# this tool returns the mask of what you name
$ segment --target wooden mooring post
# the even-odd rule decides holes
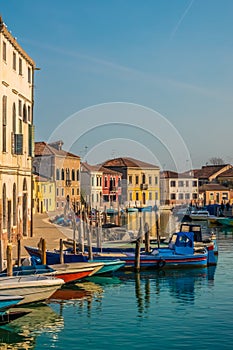
[[[135,258],[134,271],[136,272],[140,272],[140,246],[142,238],[142,219],[140,216],[140,224],[139,228],[138,237],[136,241],[135,254]]]
[[[46,264],[46,244],[45,239],[41,238],[38,245],[39,245],[40,252],[41,258],[41,262],[43,265]]]
[[[20,237],[17,241],[17,266],[21,266],[21,240]]]
[[[63,245],[63,241],[64,240],[60,239],[59,246],[60,260],[60,264],[64,264],[64,258]]]
[[[13,270],[12,255],[12,244],[8,243],[7,245],[7,249],[6,253],[7,257],[7,276],[13,276]]]
[[[144,226],[145,240],[145,252],[148,253],[150,252],[150,237],[149,226],[147,222],[146,222]]]

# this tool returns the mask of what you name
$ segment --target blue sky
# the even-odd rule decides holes
[[[125,102],[127,115],[127,103],[144,106],[157,112],[173,125],[180,135],[189,150],[193,167],[198,167],[206,163],[212,157],[221,157],[228,163],[233,163],[233,157],[231,143],[232,138],[233,86],[233,2],[229,0],[82,0],[53,1],[41,0],[33,4],[28,0],[0,0],[0,12],[8,28],[41,69],[36,73],[35,88],[35,110],[36,140],[50,140],[56,128],[62,128],[63,123],[71,116],[83,109],[104,103]],[[71,150],[84,157],[93,164],[114,156],[128,155],[151,162],[150,152],[159,164],[166,168],[172,167],[171,158],[166,146],[158,141],[145,144],[147,137],[144,133],[135,132],[135,124],[129,133],[123,132],[122,125],[112,127],[106,126],[90,130],[78,138]],[[143,114],[146,128],[156,135],[156,124],[152,123]],[[87,123],[86,118],[79,114],[79,123]],[[64,135],[65,147],[70,135]],[[101,116],[98,112],[96,117],[101,125]],[[187,164],[187,159],[182,160]]]

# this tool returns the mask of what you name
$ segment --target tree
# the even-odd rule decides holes
[[[221,165],[225,164],[223,159],[218,157],[213,157],[209,159],[210,164],[217,165]]]

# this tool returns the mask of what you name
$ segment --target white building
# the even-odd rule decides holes
[[[0,131],[0,227],[1,241],[5,243],[8,241],[14,242],[17,237],[31,235],[31,231],[32,223],[31,219],[32,167],[32,161],[34,140],[33,115],[33,97],[34,75],[35,63],[17,42],[5,25],[0,16],[0,123],[1,124]]]
[[[83,162],[80,167],[81,181],[81,193],[82,197],[86,204],[90,206],[99,210],[102,204],[102,181],[103,173],[100,169],[100,166],[92,165],[87,164],[89,163]]]
[[[182,173],[184,174],[178,174],[177,172],[169,171],[163,171],[160,176],[160,185],[161,205],[174,205],[191,204],[189,203],[195,204],[198,199],[198,179],[194,176],[192,172]]]

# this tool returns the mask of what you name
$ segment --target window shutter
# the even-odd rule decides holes
[[[20,155],[24,154],[23,153],[23,134],[15,134],[15,154]]]

